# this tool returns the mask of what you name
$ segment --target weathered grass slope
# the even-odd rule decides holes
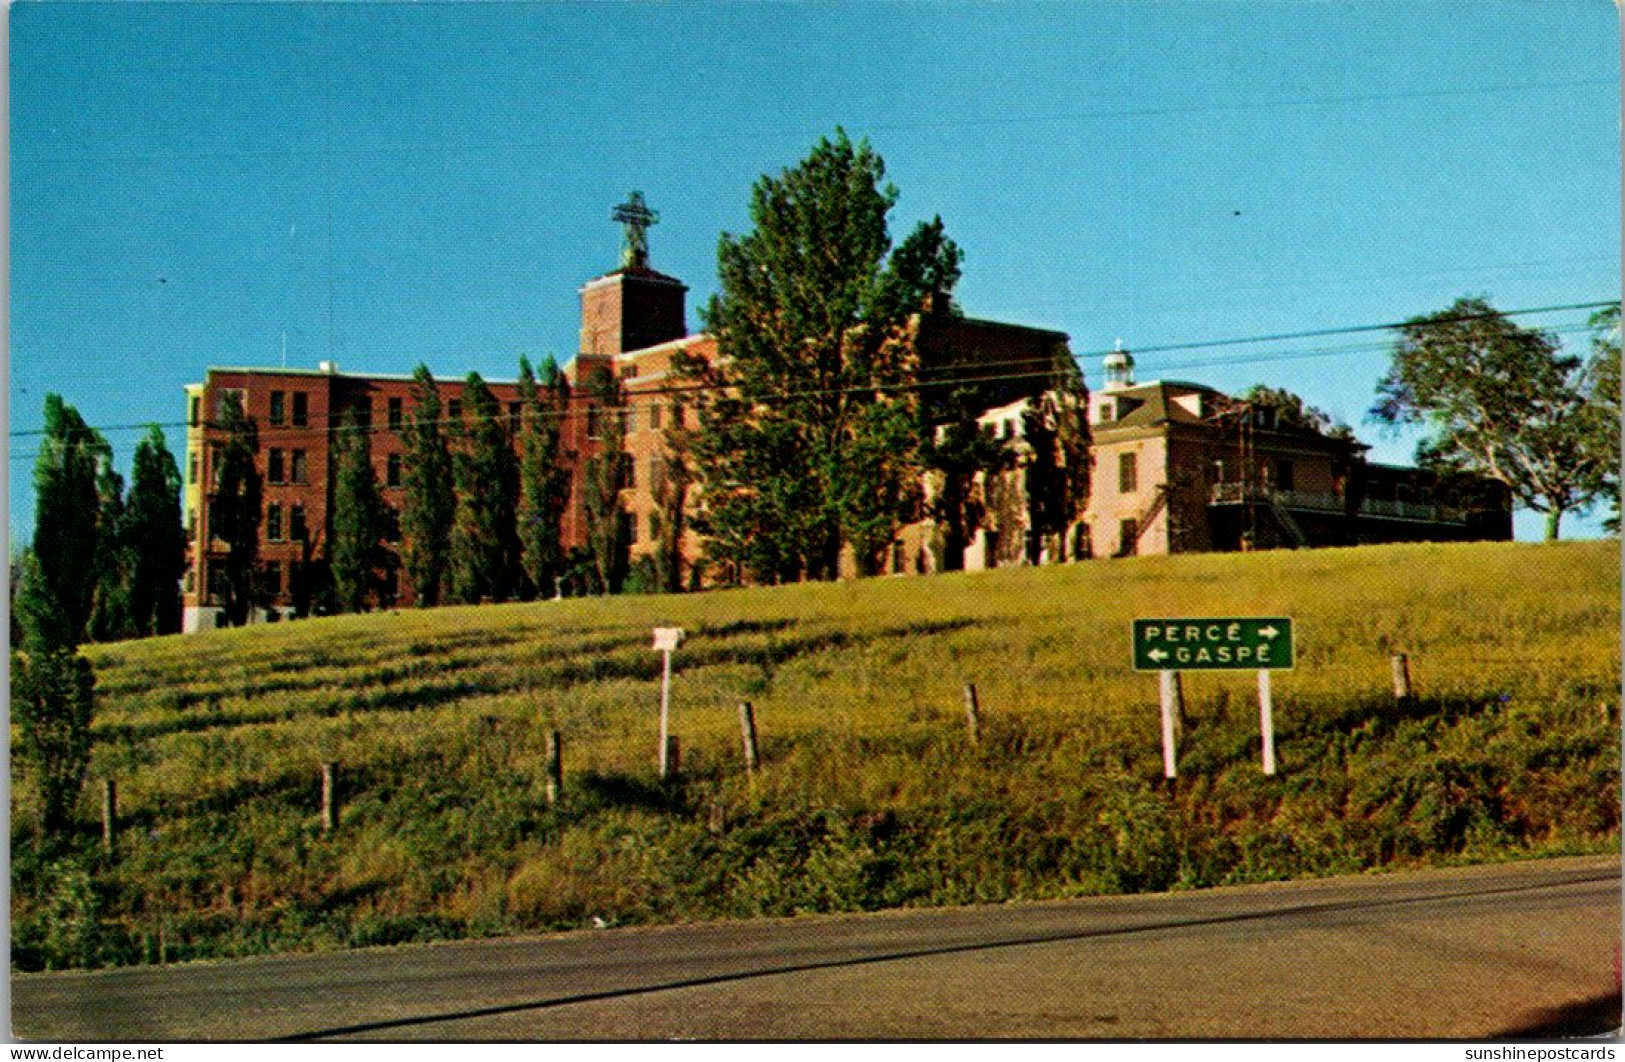
[[[25,967],[121,963],[577,926],[593,918],[632,923],[1178,888],[1440,861],[1483,860],[1618,847],[1620,576],[1617,542],[1554,545],[1437,545],[1091,562],[1075,566],[695,595],[571,601],[338,618],[93,649],[101,691],[94,775],[117,777],[124,824],[117,861],[100,860],[94,798],[87,792],[82,843],[66,857],[37,849],[31,781],[19,770],[13,790],[14,964]],[[1298,670],[1275,675],[1280,775],[1260,775],[1253,674],[1189,675],[1179,785],[1162,783],[1154,677],[1129,671],[1129,619],[1157,615],[1290,614],[1298,625]],[[654,624],[687,627],[673,693],[683,779],[663,786],[654,774],[659,656],[647,647]],[[317,829],[319,763],[340,762],[343,812],[331,836]],[[566,801],[554,810],[543,799],[545,733],[565,734]],[[744,776],[736,704],[754,702],[765,764],[753,786]],[[1410,653],[1419,700],[1392,704],[1388,654]],[[983,740],[970,748],[963,729],[963,683],[979,688]]]

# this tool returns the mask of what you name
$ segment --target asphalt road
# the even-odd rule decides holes
[[[12,975],[13,1035],[52,1042],[300,1039],[467,1040],[1156,1038],[1187,1039],[1471,1039],[1599,1031],[1619,1025],[1620,866],[1615,856],[1061,902],[641,929],[590,930],[559,935],[84,973]]]

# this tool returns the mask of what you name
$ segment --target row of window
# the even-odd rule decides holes
[[[309,396],[306,392],[273,390],[269,394],[269,425],[277,427],[309,427]],[[404,400],[400,396],[386,399],[386,421],[388,430],[398,432],[404,427]],[[371,428],[373,424],[372,399],[365,397],[352,401],[349,407],[360,427]],[[591,406],[587,412],[587,437],[593,439],[601,438],[601,409]],[[663,406],[657,403],[646,407],[646,429],[652,431],[662,430]],[[235,396],[246,410],[246,390],[222,388],[217,391],[217,417],[223,409],[227,396]],[[629,433],[637,430],[637,407],[625,407],[620,412],[622,432]],[[446,412],[448,421],[457,423],[462,421],[462,401],[456,397],[447,400]],[[517,429],[523,407],[520,402],[509,402],[507,408],[510,424]],[[201,398],[193,396],[190,408],[190,424],[196,427],[200,422]],[[680,408],[675,413],[674,427],[685,427],[683,412]]]
[[[280,503],[271,503],[265,507],[265,538],[272,542],[290,541],[301,542],[308,537],[305,508],[302,503],[291,503],[285,507]],[[399,511],[386,505],[383,511],[383,540],[390,543],[399,543],[401,536]]]
[[[1266,480],[1273,489],[1283,491],[1295,490],[1295,468],[1291,459],[1277,458],[1269,462],[1264,469]],[[1137,454],[1133,452],[1119,453],[1118,468],[1118,493],[1131,494],[1138,490]],[[1214,461],[1215,482],[1224,482],[1225,465],[1223,461]]]

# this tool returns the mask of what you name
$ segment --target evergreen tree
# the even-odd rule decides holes
[[[1564,513],[1584,510],[1603,488],[1607,470],[1606,457],[1587,441],[1592,417],[1580,359],[1562,354],[1555,338],[1516,325],[1480,298],[1463,298],[1440,313],[1411,319],[1402,326],[1389,371],[1380,383],[1373,416],[1390,424],[1423,424],[1433,432],[1417,446],[1418,462],[1444,472],[1465,471],[1489,476],[1507,485],[1521,505],[1546,514],[1546,540],[1557,540]]]
[[[750,210],[754,230],[744,237],[722,236],[719,247],[720,290],[704,316],[719,345],[719,361],[696,374],[729,396],[708,403],[695,444],[696,467],[704,473],[705,529],[725,560],[777,579],[834,578],[844,541],[865,554],[889,536],[880,508],[905,493],[919,471],[910,448],[895,450],[902,416],[869,408],[896,403],[911,375],[902,330],[929,293],[946,293],[958,279],[961,255],[938,219],[922,224],[893,251],[886,218],[896,199],[896,189],[884,184],[884,163],[864,142],[854,146],[839,130],[834,140],[822,140],[798,167],[756,182]]]
[[[330,553],[331,574],[339,609],[346,612],[364,612],[379,583],[379,571],[385,561],[382,539],[384,531],[383,504],[371,458],[370,436],[353,409],[347,410],[333,441],[334,458],[333,525]]]
[[[506,601],[514,596],[517,588],[519,546],[515,518],[518,487],[518,468],[509,434],[504,426],[499,403],[478,373],[470,373],[463,390],[463,409],[469,423],[464,447],[455,454],[456,509],[451,534],[452,594],[457,602]]]
[[[679,593],[683,588],[684,558],[682,552],[689,492],[694,478],[689,456],[689,433],[685,425],[685,404],[678,398],[671,403],[669,422],[663,434],[664,450],[652,464],[650,489],[655,505],[653,533],[655,541],[654,566],[657,588],[664,593]]]
[[[108,642],[134,637],[136,633],[132,616],[130,595],[133,564],[127,538],[126,515],[123,478],[114,468],[110,449],[101,456],[98,483],[99,504],[96,555],[93,562],[97,580],[88,632],[91,641]]]
[[[928,510],[937,527],[938,565],[947,572],[964,569],[964,555],[974,533],[979,530],[984,509],[974,500],[974,484],[976,475],[997,473],[1008,465],[1012,457],[1008,447],[987,427],[976,422],[977,403],[972,391],[956,390],[947,401],[948,419],[938,427],[926,426],[927,437],[921,449],[926,466],[935,473],[936,489]]]
[[[107,476],[110,452],[104,440],[84,422],[76,410],[54,394],[46,396],[40,453],[35,466],[36,526],[34,549],[18,558],[22,645],[12,658],[12,711],[19,728],[19,752],[35,777],[41,804],[41,827],[47,838],[66,834],[89,764],[94,677],[90,662],[77,652],[89,625],[98,584],[101,497],[97,488],[110,489],[116,480]]]
[[[550,598],[556,594],[566,561],[562,541],[562,521],[570,490],[569,474],[563,460],[561,427],[568,407],[568,384],[551,356],[543,362],[539,384],[527,357],[520,360],[519,394],[521,405],[519,492],[517,519],[524,579],[524,596]]]
[[[60,396],[50,393],[44,404],[44,426],[34,476],[37,499],[33,573],[26,579],[20,603],[26,638],[38,645],[73,648],[85,639],[98,579],[96,566],[100,503],[97,480],[107,445]]]
[[[1063,348],[1055,352],[1054,376],[1050,387],[1023,416],[1024,435],[1031,451],[1023,476],[1028,509],[1028,539],[1026,545],[1028,563],[1039,564],[1046,539],[1055,546],[1057,555],[1064,551],[1064,534],[1086,507],[1090,486],[1089,428],[1087,421],[1087,393],[1082,377],[1068,351]]]
[[[66,834],[89,767],[95,678],[91,663],[72,646],[46,644],[30,639],[28,649],[13,656],[12,711],[20,731],[20,752],[36,778],[41,804],[41,828],[48,838]],[[41,574],[36,566],[29,576],[36,577]]]
[[[620,593],[629,565],[630,535],[629,517],[621,506],[621,492],[625,485],[626,455],[624,451],[624,401],[618,382],[606,369],[594,372],[588,386],[596,406],[588,413],[597,430],[599,449],[586,462],[583,474],[583,505],[586,527],[586,549],[591,559],[599,592],[613,594]]]
[[[240,398],[230,391],[221,396],[221,414],[218,427],[224,434],[216,492],[210,508],[210,536],[224,542],[228,549],[220,581],[224,619],[231,626],[243,626],[259,598],[258,545],[262,510],[263,480],[257,466],[259,445],[256,422],[245,416]]]
[[[452,460],[442,419],[442,406],[434,379],[425,365],[420,364],[414,372],[413,408],[404,430],[402,527],[404,564],[418,607],[429,607],[438,604],[449,584],[451,530],[456,508]]]
[[[182,626],[179,581],[185,571],[185,533],[182,521],[182,481],[175,459],[169,451],[161,428],[153,424],[135,450],[126,513],[126,537],[131,559],[129,598],[131,616],[137,635],[158,635],[178,632]]]

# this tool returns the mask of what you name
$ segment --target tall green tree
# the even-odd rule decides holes
[[[1603,488],[1607,467],[1587,440],[1588,404],[1580,359],[1563,353],[1555,338],[1517,325],[1480,298],[1462,298],[1440,313],[1414,318],[1400,327],[1389,370],[1380,382],[1373,417],[1390,425],[1423,425],[1430,433],[1418,446],[1418,463],[1446,471],[1466,471],[1486,475],[1507,485],[1519,503],[1546,516],[1546,539],[1557,540],[1565,513],[1584,510]]]
[[[654,564],[656,583],[663,593],[679,593],[683,588],[684,563],[683,541],[687,525],[687,509],[694,476],[690,453],[689,430],[686,425],[686,405],[679,396],[671,402],[667,426],[663,433],[663,448],[652,463],[650,489],[656,507],[653,514]]]
[[[886,532],[876,522],[879,502],[904,492],[919,470],[910,453],[882,463],[876,458],[893,441],[899,418],[871,407],[905,402],[911,367],[901,330],[929,293],[949,291],[958,278],[961,255],[938,218],[921,224],[894,250],[886,219],[897,198],[878,153],[837,130],[796,167],[758,181],[752,193],[750,234],[721,237],[718,251],[720,290],[705,312],[707,326],[717,339],[720,358],[697,375],[729,397],[708,401],[695,444],[696,466],[704,474],[705,530],[726,559],[777,579],[834,578],[844,543],[867,552]]]
[[[626,484],[627,456],[624,451],[624,397],[617,381],[607,370],[598,369],[587,383],[594,405],[588,414],[595,430],[589,430],[589,436],[597,434],[598,448],[586,461],[583,472],[583,510],[586,528],[586,550],[592,562],[598,591],[614,595],[621,591],[629,567],[630,533],[629,517],[621,504],[621,492]]]
[[[451,566],[453,598],[464,603],[510,600],[517,592],[519,547],[515,518],[518,489],[518,466],[498,401],[478,373],[470,373],[464,385],[462,403],[468,426],[464,445],[454,456],[456,506],[451,535]]]
[[[259,598],[258,544],[263,505],[263,480],[258,468],[259,441],[256,422],[245,415],[240,398],[233,392],[222,392],[218,428],[224,435],[215,494],[210,506],[210,536],[226,543],[227,551],[220,578],[223,613],[229,626],[243,626]]]
[[[105,442],[60,395],[48,394],[44,404],[44,427],[34,473],[37,502],[33,552],[36,563],[20,601],[26,637],[41,645],[72,648],[85,639],[98,579],[97,566],[101,503],[98,481],[107,447]]]
[[[1029,534],[1026,546],[1029,563],[1039,564],[1045,540],[1064,550],[1062,536],[1086,508],[1091,484],[1090,433],[1087,417],[1088,396],[1083,377],[1069,351],[1063,348],[1055,350],[1051,385],[1023,416],[1023,430],[1031,453],[1023,471]]]
[[[150,425],[146,436],[136,447],[125,514],[125,536],[131,559],[129,595],[131,618],[138,635],[172,634],[181,630],[181,609],[179,583],[185,569],[185,533],[182,521],[182,481],[178,467],[159,425]]]
[[[1620,533],[1621,491],[1620,473],[1621,455],[1621,362],[1620,307],[1616,304],[1593,315],[1592,357],[1587,367],[1587,378],[1590,415],[1587,436],[1589,449],[1604,468],[1602,489],[1611,511],[1603,524],[1613,534]]]
[[[569,473],[563,459],[562,424],[569,405],[568,384],[552,356],[542,362],[540,382],[526,357],[520,358],[519,395],[521,405],[519,491],[517,516],[523,574],[523,597],[554,597],[566,563],[562,540],[562,522],[570,491]]]
[[[41,804],[41,830],[48,837],[60,837],[69,831],[74,810],[88,772],[91,751],[95,677],[91,663],[73,647],[29,638],[23,651],[14,654],[12,673],[12,717],[19,726],[20,753],[35,777]],[[29,578],[41,576],[36,560],[29,555],[24,564],[32,566]]]
[[[347,409],[333,441],[335,481],[333,491],[332,535],[330,550],[331,574],[339,607],[344,612],[364,612],[378,588],[386,558],[382,542],[384,531],[384,507],[371,457],[370,434],[353,409]]]
[[[114,469],[111,450],[101,456],[98,478],[99,505],[96,553],[93,563],[97,576],[88,635],[92,641],[105,642],[127,639],[136,635],[130,600],[133,560],[127,539],[126,512],[123,477]]]
[[[95,676],[90,662],[77,651],[90,623],[98,580],[101,498],[98,482],[111,454],[105,442],[60,395],[50,394],[45,400],[43,432],[34,475],[36,491],[36,526],[33,550],[18,557],[22,645],[12,658],[12,713],[19,727],[20,753],[36,780],[41,803],[41,829],[48,838],[66,834],[89,766]]]
[[[456,510],[453,466],[438,388],[426,365],[419,364],[414,372],[413,407],[404,431],[402,528],[404,565],[418,607],[438,605],[449,582],[451,530]]]
[[[941,405],[944,416],[939,424],[924,423],[923,458],[935,484],[927,511],[936,526],[934,548],[941,571],[958,571],[964,569],[964,556],[973,534],[979,529],[984,512],[975,495],[975,481],[977,474],[994,474],[1008,466],[1013,456],[1007,446],[986,426],[977,422],[978,404],[972,391],[957,388]]]

